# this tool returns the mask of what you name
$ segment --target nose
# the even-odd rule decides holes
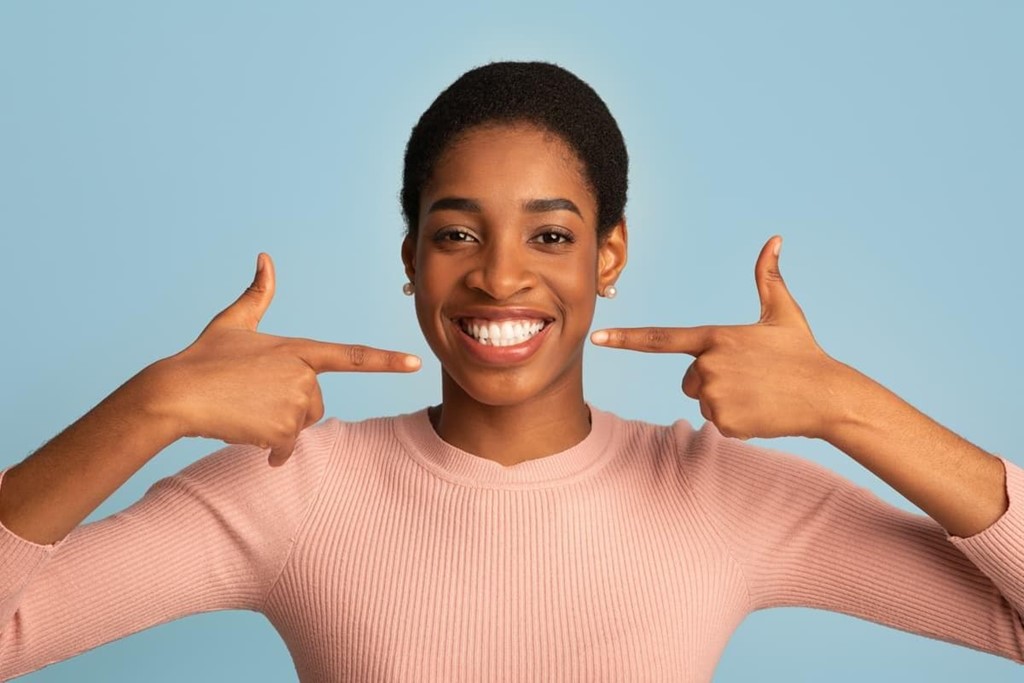
[[[478,263],[467,274],[465,280],[468,287],[485,293],[495,300],[507,300],[519,293],[533,288],[537,283],[537,277],[526,245],[519,245],[510,240],[495,240],[480,252]]]

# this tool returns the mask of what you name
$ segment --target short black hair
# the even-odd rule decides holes
[[[415,237],[417,232],[421,191],[430,178],[437,162],[449,145],[470,128],[486,124],[529,123],[556,134],[576,153],[585,170],[585,180],[596,198],[598,238],[603,237],[623,217],[627,193],[628,155],[621,131],[605,103],[591,86],[560,65],[540,61],[504,61],[489,63],[466,72],[438,95],[413,128],[405,150],[403,179],[400,200],[408,234]]]

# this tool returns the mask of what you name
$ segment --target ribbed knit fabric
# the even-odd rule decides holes
[[[988,528],[968,538],[951,537],[929,517],[901,511],[822,466],[786,453],[722,436],[710,421],[695,429],[683,419],[668,427],[625,420],[592,407],[592,432],[571,450],[506,467],[460,450],[438,438],[425,411],[352,423],[330,418],[302,432],[292,458],[281,469],[266,466],[266,449],[229,445],[155,484],[136,505],[103,520],[82,526],[54,546],[34,545],[0,526],[0,677],[6,679],[159,623],[209,610],[244,609],[263,612],[286,642],[301,681],[709,681],[728,639],[745,616],[755,610],[788,604],[833,610],[1024,662],[1024,470],[1004,458],[1010,509]]]

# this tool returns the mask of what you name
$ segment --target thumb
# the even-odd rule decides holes
[[[257,257],[257,268],[253,282],[234,302],[215,316],[204,330],[223,328],[242,328],[255,331],[272,300],[275,290],[275,276],[273,262],[268,253],[260,252]]]
[[[775,235],[763,246],[755,266],[755,278],[761,305],[760,322],[771,322],[775,323],[800,322],[806,326],[806,320],[799,306],[790,293],[781,274],[779,264],[782,241],[781,235]]]

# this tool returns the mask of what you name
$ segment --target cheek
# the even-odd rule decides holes
[[[572,268],[565,268],[560,273],[554,274],[549,281],[553,290],[558,293],[559,298],[566,309],[567,323],[575,330],[580,329],[584,330],[589,329],[595,309],[596,285],[596,271],[591,264],[586,267]]]
[[[453,298],[453,294],[459,287],[464,274],[457,265],[452,263],[450,259],[433,258],[428,255],[423,255],[418,262],[417,282],[415,300],[416,313],[421,329],[428,340],[444,334],[443,329],[445,322],[443,315],[445,305]]]
[[[416,313],[421,327],[425,333],[429,333],[432,328],[431,320],[435,317],[435,311],[443,296],[442,290],[444,286],[437,280],[437,270],[429,259],[421,259],[417,265],[417,277],[416,292],[414,297]]]

